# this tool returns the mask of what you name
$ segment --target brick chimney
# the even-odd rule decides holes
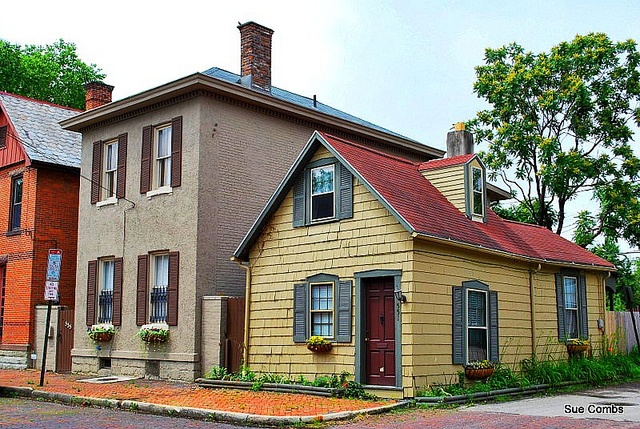
[[[112,92],[115,86],[108,85],[102,82],[97,81],[93,81],[83,85],[86,91],[85,106],[85,110],[90,110],[99,107],[112,101]]]
[[[448,132],[446,141],[447,155],[448,158],[459,155],[472,154],[474,153],[474,142],[472,133],[466,130],[464,122],[459,122],[454,125],[454,131]]]
[[[238,26],[241,36],[241,83],[253,89],[257,89],[270,92],[271,88],[271,51],[273,30],[251,21]]]

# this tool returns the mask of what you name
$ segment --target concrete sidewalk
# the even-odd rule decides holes
[[[408,403],[385,400],[373,401],[321,397],[306,395],[202,388],[192,383],[184,383],[139,379],[102,383],[81,381],[92,377],[86,375],[46,373],[44,385],[39,387],[40,372],[32,370],[0,370],[0,396],[20,396],[38,398],[75,405],[108,407],[175,417],[184,417],[202,420],[264,425],[277,425],[349,419],[360,414],[378,413],[404,406]]]

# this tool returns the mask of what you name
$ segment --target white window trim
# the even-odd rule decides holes
[[[332,326],[331,324],[332,334],[329,336],[322,336],[328,339],[334,339],[336,335],[336,307],[335,303],[336,297],[336,286],[335,282],[325,281],[319,281],[319,282],[308,283],[308,304],[309,330],[309,335],[314,336],[313,329],[313,319],[312,315],[315,313],[331,313]],[[312,291],[314,286],[319,286],[321,285],[329,285],[332,291],[331,310],[312,310],[313,295]]]
[[[154,289],[157,285],[157,272],[158,258],[163,257],[167,257],[167,276],[166,283],[167,293],[168,295],[169,281],[170,276],[169,273],[169,252],[160,252],[156,253],[151,253],[151,265],[150,263],[151,272],[149,278],[148,293],[146,298],[147,300],[148,309],[149,309],[147,318],[150,323],[161,323],[166,324],[166,319],[168,316],[168,296],[164,304],[165,306],[165,320],[162,322],[150,322],[152,315],[152,310],[153,304],[151,301],[151,297]]]
[[[312,168],[310,169],[309,178],[309,218],[311,223],[324,222],[328,220],[332,220],[336,218],[336,165],[335,163],[329,164]],[[316,170],[326,169],[330,167],[332,171],[333,175],[332,187],[332,191],[328,192],[313,194],[313,172]],[[333,195],[332,204],[332,212],[331,216],[327,216],[322,218],[313,219],[313,199],[315,196],[326,195],[330,193]]]
[[[465,353],[467,364],[469,363],[469,329],[482,329],[486,331],[485,337],[485,341],[486,359],[489,360],[489,334],[490,336],[489,327],[489,298],[488,291],[477,289],[470,288],[465,290],[466,296],[466,308],[464,313],[465,317],[464,323],[465,331],[465,343],[466,349]],[[469,324],[469,292],[477,292],[485,294],[485,327],[480,327],[476,326],[472,327]]]
[[[107,198],[107,199],[96,202],[96,207],[98,208],[106,206],[115,205],[119,204],[118,203],[118,200],[116,196],[114,196]]]
[[[169,129],[171,134],[169,137],[168,148],[168,155],[162,158],[163,161],[168,159],[168,171],[172,178],[174,172],[171,170],[172,164],[171,160],[173,147],[172,146],[172,137],[173,131],[171,123],[155,127],[153,133],[153,143],[152,147],[153,155],[152,163],[153,161],[152,174],[152,182],[151,191],[164,189],[166,188],[170,188],[171,178],[169,181],[169,185],[158,186],[158,165],[160,159],[158,155],[159,143],[159,135],[162,130]],[[165,191],[160,193],[166,193]]]
[[[166,186],[159,188],[148,191],[146,194],[147,199],[150,199],[155,196],[172,194],[173,190],[174,189],[170,186]]]
[[[119,143],[117,139],[115,139],[104,143],[103,148],[102,158],[103,162],[102,161],[103,168],[101,172],[102,176],[102,183],[106,184],[107,173],[112,172],[113,174],[113,195],[107,195],[108,190],[104,186],[100,188],[101,201],[108,201],[114,198],[117,198],[118,170],[118,165],[119,161],[118,157],[119,153],[118,145]],[[107,171],[108,157],[108,148],[112,145],[115,149],[115,155],[116,159],[115,166],[112,170]]]
[[[486,214],[486,210],[484,198],[485,193],[484,189],[486,186],[483,171],[480,167],[471,166],[470,195],[470,211],[472,220],[476,221],[483,222]],[[481,180],[482,180],[480,192],[480,196],[482,211],[482,213],[475,213],[475,194],[476,192],[475,187],[474,174],[474,170],[480,171]]]

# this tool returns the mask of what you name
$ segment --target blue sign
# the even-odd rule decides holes
[[[48,262],[47,269],[46,280],[50,282],[58,282],[60,279],[60,274],[62,254],[62,250],[58,249],[50,249],[48,256]]]

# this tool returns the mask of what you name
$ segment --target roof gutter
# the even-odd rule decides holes
[[[414,151],[426,154],[436,158],[443,157],[445,152],[439,149],[433,148],[410,139],[406,139],[339,118],[285,101],[260,92],[251,90],[238,84],[227,82],[198,72],[188,76],[112,103],[101,106],[60,122],[61,126],[65,129],[73,131],[82,131],[82,129],[109,119],[114,119],[122,115],[172,99],[178,95],[200,90],[211,92],[250,103],[334,128],[338,128],[353,134],[376,140],[380,140]]]
[[[554,266],[565,267],[570,263],[573,267],[597,271],[608,272],[615,272],[617,268],[598,265],[593,265],[562,261],[549,260],[545,259],[529,257],[509,252],[493,249],[478,245],[463,242],[449,238],[444,238],[413,231],[411,235],[415,238],[423,239],[429,241],[450,245],[463,249],[480,251],[484,253],[515,259],[528,263],[543,264]]]

